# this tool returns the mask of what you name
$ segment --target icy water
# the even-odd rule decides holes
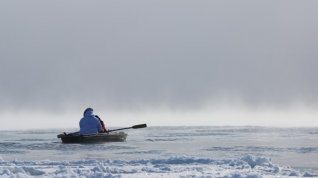
[[[149,128],[125,130],[128,134],[127,141],[119,143],[87,144],[62,144],[56,136],[65,131],[71,132],[77,129],[61,130],[37,130],[15,131],[0,131],[0,177],[225,177],[231,177],[235,178],[244,177],[254,178],[261,177],[318,177],[318,128],[275,128],[253,127],[147,127]]]

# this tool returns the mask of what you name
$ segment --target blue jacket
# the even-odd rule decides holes
[[[93,111],[86,111],[85,113],[84,111],[84,117],[80,120],[79,124],[80,126],[80,134],[84,135],[95,134],[102,130],[101,124],[100,123],[98,119],[93,115]]]

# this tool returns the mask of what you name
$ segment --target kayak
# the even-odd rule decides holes
[[[89,135],[82,135],[78,132],[73,132],[75,133],[71,133],[67,134],[65,133],[57,135],[57,138],[61,138],[62,142],[65,143],[93,143],[112,142],[123,142],[126,140],[127,134],[123,132],[102,133],[101,133]]]
[[[126,141],[127,134],[123,132],[118,132],[116,131],[127,129],[136,129],[143,128],[147,127],[147,124],[138,124],[140,125],[135,125],[131,127],[120,128],[118,129],[108,130],[108,132],[104,133],[93,134],[89,135],[81,135],[80,132],[75,132],[67,134],[65,132],[62,134],[57,135],[57,138],[61,138],[62,142],[65,143],[93,143],[112,142],[122,142]]]

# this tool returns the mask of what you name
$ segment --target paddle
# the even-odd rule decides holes
[[[118,129],[109,130],[106,132],[111,132],[120,130],[129,129],[135,129],[144,128],[148,126],[145,124],[138,124],[140,125],[135,125],[131,127],[122,128]]]

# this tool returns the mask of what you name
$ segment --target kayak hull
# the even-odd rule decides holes
[[[122,142],[126,141],[127,134],[123,132],[109,133],[101,133],[89,135],[80,135],[79,132],[74,132],[76,133],[64,134],[60,134],[56,137],[61,138],[61,139],[63,143],[94,143],[113,142]]]

